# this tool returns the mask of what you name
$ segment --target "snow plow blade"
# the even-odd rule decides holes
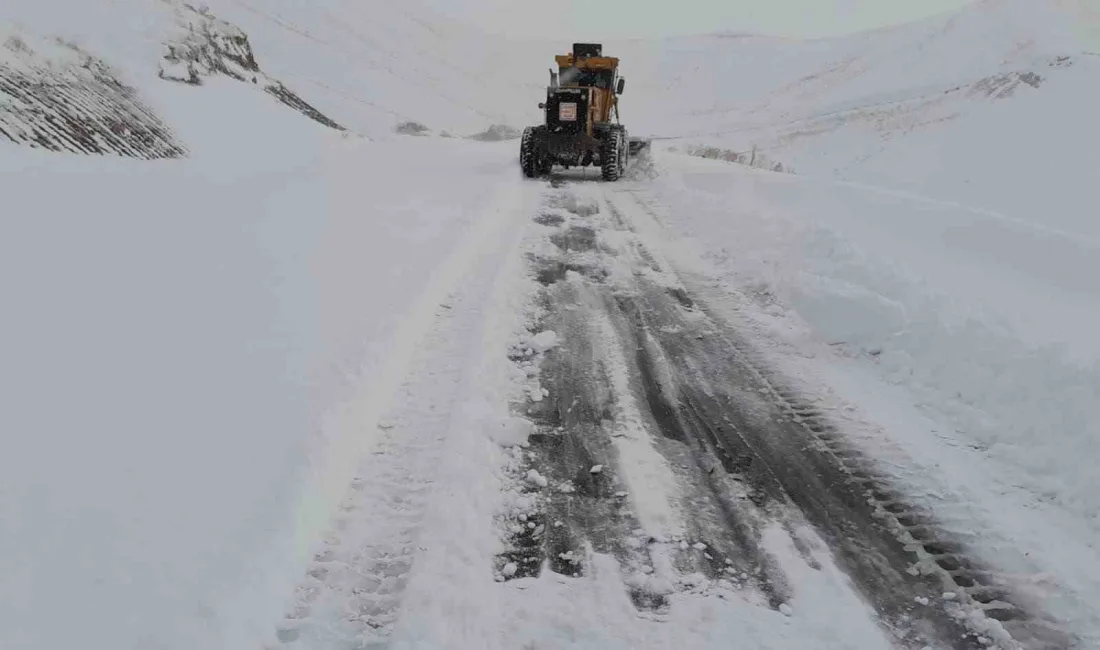
[[[638,153],[648,149],[650,147],[651,141],[647,139],[633,138],[629,138],[629,155],[633,156]]]

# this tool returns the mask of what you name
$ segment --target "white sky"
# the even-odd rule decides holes
[[[593,40],[707,33],[730,30],[799,38],[836,35],[914,20],[934,14],[957,9],[967,4],[970,0],[423,0],[428,4],[489,31],[524,37],[573,40]]]

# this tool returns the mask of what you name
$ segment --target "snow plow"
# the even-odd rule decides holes
[[[629,137],[625,126],[619,123],[619,98],[625,89],[625,80],[618,75],[619,58],[602,56],[602,44],[574,43],[571,53],[554,57],[559,70],[550,70],[551,78],[545,102],[538,104],[544,112],[544,123],[524,129],[520,146],[520,165],[526,178],[535,178],[549,173],[555,164],[566,168],[600,166],[603,180],[612,181],[620,179],[632,156],[648,147],[649,141]]]

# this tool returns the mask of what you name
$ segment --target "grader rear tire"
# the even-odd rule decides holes
[[[520,151],[520,165],[524,175],[528,178],[535,178],[550,171],[544,161],[539,160],[537,144],[537,134],[536,127],[526,127],[521,138]]]
[[[616,181],[620,179],[625,168],[626,156],[623,133],[618,129],[609,133],[601,148],[601,156],[602,178],[606,181]]]

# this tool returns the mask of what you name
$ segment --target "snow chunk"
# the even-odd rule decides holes
[[[514,446],[521,446],[528,441],[528,437],[532,433],[534,425],[531,421],[520,417],[510,417],[489,428],[489,438],[498,445],[509,447]]]
[[[484,131],[468,137],[469,139],[484,142],[496,142],[521,138],[522,132],[514,127],[503,124],[492,124]]]
[[[590,473],[593,474],[598,474],[602,473],[603,469],[603,465],[598,465],[591,466]]]
[[[502,574],[506,577],[511,577],[515,575],[518,569],[517,564],[513,562],[509,562],[504,566],[502,570]]]
[[[551,330],[546,330],[532,337],[531,343],[533,348],[538,352],[544,352],[555,347],[560,343],[557,334]]]
[[[530,469],[527,474],[527,480],[532,483],[537,485],[540,487],[547,487],[549,481],[544,477],[535,469]]]
[[[789,617],[793,615],[793,609],[788,603],[784,603],[779,606],[779,611],[786,616]]]

